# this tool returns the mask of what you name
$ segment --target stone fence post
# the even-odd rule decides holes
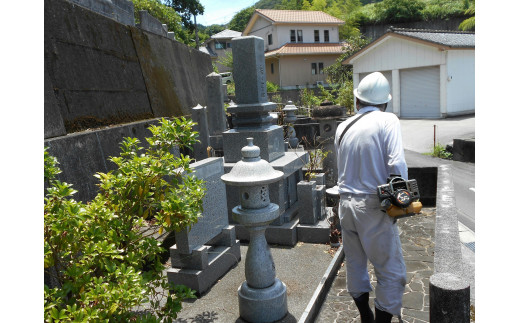
[[[462,256],[461,245],[458,228],[458,221],[455,201],[454,188],[451,176],[451,168],[447,165],[439,165],[438,181],[435,241],[434,273],[430,278],[429,288],[430,304],[430,322],[441,323],[470,323],[470,284],[462,278]]]

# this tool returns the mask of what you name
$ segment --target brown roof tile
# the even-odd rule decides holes
[[[286,55],[323,54],[342,54],[342,47],[346,45],[346,43],[288,43],[283,46],[275,50],[271,51],[265,53],[265,58],[279,55],[281,56]]]
[[[262,9],[256,9],[255,11],[276,23],[323,23],[344,24],[344,21],[341,20],[321,11],[313,11],[291,10],[284,10]]]

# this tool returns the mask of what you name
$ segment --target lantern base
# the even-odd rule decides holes
[[[258,289],[250,287],[245,280],[238,290],[239,306],[240,317],[249,322],[273,322],[281,319],[288,313],[287,300],[286,285],[277,278],[275,278],[274,284],[266,288]]]

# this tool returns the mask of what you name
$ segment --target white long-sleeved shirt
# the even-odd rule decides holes
[[[402,138],[399,120],[394,114],[382,112],[377,108],[369,106],[359,110],[358,115],[370,111],[374,111],[357,122],[346,132],[339,147],[338,142],[340,135],[348,124],[358,116],[350,118],[339,125],[335,136],[335,143],[338,171],[338,183],[339,193],[368,194],[377,194],[377,186],[385,184],[390,174],[400,174],[404,179],[408,179],[408,172],[402,142]]]

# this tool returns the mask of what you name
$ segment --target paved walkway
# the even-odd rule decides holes
[[[407,283],[403,300],[402,321],[410,323],[429,322],[429,278],[433,273],[435,218],[435,208],[423,208],[423,212],[418,215],[398,220],[403,253],[407,269]],[[352,298],[346,291],[345,272],[345,266],[342,265],[322,306],[316,322],[320,323],[345,322],[360,322],[359,314]],[[374,289],[376,282],[373,267],[369,266],[372,284]],[[374,292],[370,292],[370,304],[374,309]],[[394,317],[392,322],[399,322],[398,318]]]
[[[435,219],[435,208],[424,208],[419,215],[398,220],[403,253],[407,269],[407,283],[404,294],[401,321],[396,317],[391,322],[421,323],[429,321],[429,277],[433,274]],[[276,266],[277,277],[287,284],[289,314],[277,323],[296,323],[302,315],[323,275],[332,260],[333,253],[328,245],[298,243],[295,247],[270,246]],[[238,314],[237,288],[244,280],[244,264],[247,245],[241,247],[242,260],[214,285],[209,292],[196,300],[183,302],[183,308],[175,322],[183,323],[192,322],[228,322],[243,323]],[[336,322],[347,323],[360,322],[359,314],[351,296],[346,291],[345,268],[343,264],[335,274],[333,282],[314,322],[321,323],[331,323]],[[475,269],[467,267],[466,270],[472,280],[472,305],[474,305],[474,274],[469,274]],[[373,268],[370,264],[370,274],[373,287],[376,283]],[[373,309],[374,292],[370,293],[370,303]],[[465,233],[461,230],[461,238]],[[466,248],[463,241],[461,247]],[[468,248],[468,253],[474,254]]]

